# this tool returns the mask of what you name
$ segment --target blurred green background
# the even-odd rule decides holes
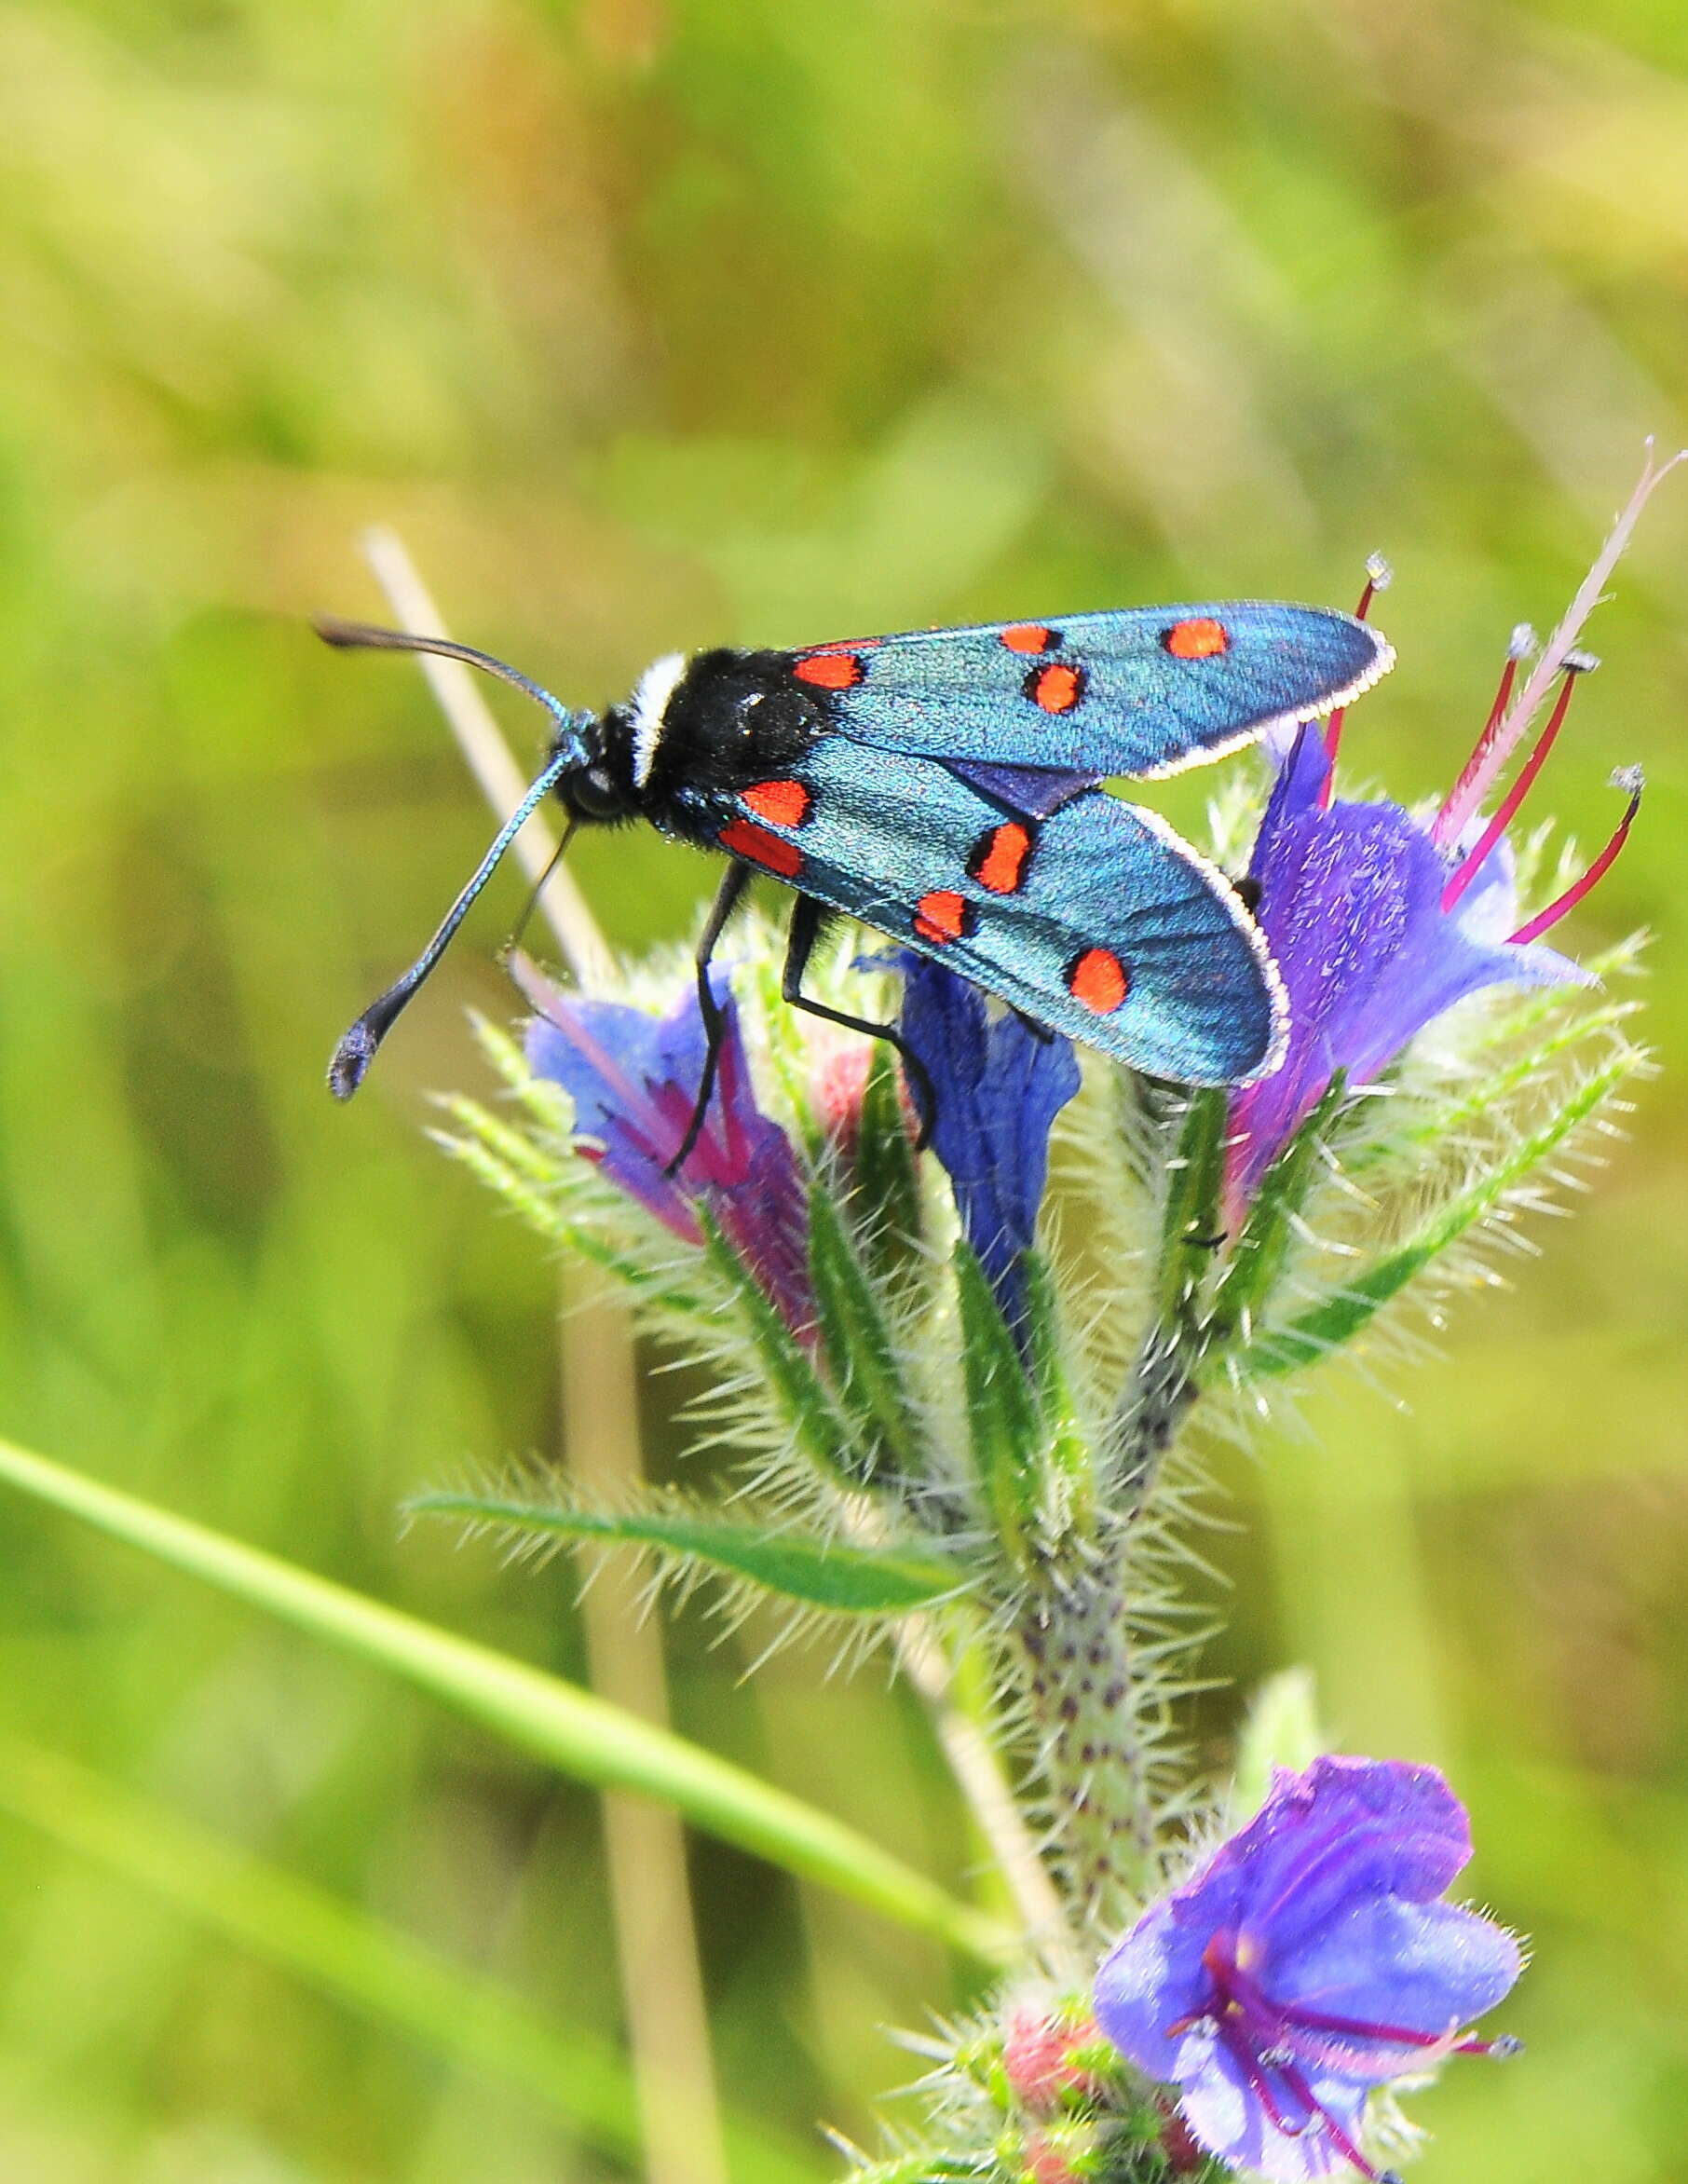
[[[1631,484],[1646,431],[1674,445],[1688,424],[1688,17],[1670,0],[1586,6],[1090,0],[119,0],[0,8],[0,1429],[109,1480],[569,1673],[583,1666],[569,1572],[517,1573],[394,1514],[408,1491],[555,1438],[554,1270],[421,1137],[428,1090],[480,1083],[464,1006],[510,1007],[491,957],[520,894],[508,879],[349,1112],[332,1109],[320,1075],[333,1036],[416,946],[484,842],[488,820],[410,669],[330,657],[304,631],[307,610],[380,611],[355,540],[374,521],[402,531],[457,628],[585,703],[608,700],[659,650],[1232,593],[1350,602],[1373,547],[1398,568],[1382,615],[1402,665],[1350,723],[1354,765],[1411,794],[1447,782],[1477,730],[1513,622],[1551,623]],[[1579,921],[1584,946],[1651,925],[1650,1025],[1665,1065],[1577,1219],[1506,1292],[1462,1311],[1439,1363],[1334,1385],[1231,1476],[1229,1677],[1308,1660],[1348,1748],[1441,1761],[1475,1809],[1480,1894],[1536,1939],[1536,1964],[1508,2017],[1532,2052],[1506,2071],[1463,2068],[1420,2103],[1434,2179],[1676,2178],[1688,2139],[1688,925],[1680,904],[1688,832],[1688,477],[1661,496],[1591,637],[1604,656],[1550,771],[1551,805],[1589,839],[1615,817],[1610,767],[1643,760],[1654,787],[1629,854]],[[596,1806],[394,1686],[12,1497],[0,1512],[0,1720],[507,1980],[564,2023],[619,2036]],[[589,2178],[611,2173],[538,2106],[361,2019],[0,1815],[0,2176],[60,2184]],[[869,2138],[876,2098],[914,2073],[880,2029],[965,2000],[964,1971],[881,1922],[701,1841],[693,1860],[721,2073],[738,2104],[799,2134],[819,2115]],[[746,1688],[751,1647],[685,1614],[670,1645],[679,1726],[824,1803],[960,1886],[957,1811],[918,1711],[875,1673],[824,1682],[825,1654],[789,1652]],[[618,941],[681,935],[708,876],[687,854],[632,836],[582,844],[577,866]],[[1235,1702],[1217,1693],[1198,1727],[1217,1761]],[[673,1465],[660,1382],[650,1403],[653,1464]]]

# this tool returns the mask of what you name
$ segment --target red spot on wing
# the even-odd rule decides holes
[[[1055,633],[1047,625],[1028,623],[1010,626],[1001,631],[1001,641],[1005,648],[1015,653],[1031,656],[1047,651],[1058,641]]]
[[[953,891],[942,890],[929,893],[919,899],[912,922],[916,935],[936,945],[944,945],[970,935],[975,924],[975,912],[961,894]]]
[[[810,815],[813,799],[807,786],[796,779],[778,778],[756,784],[741,791],[741,800],[760,818],[772,825],[793,828],[800,827]]]
[[[1023,823],[1010,820],[986,831],[974,845],[968,863],[969,876],[993,894],[1006,895],[1015,893],[1023,882],[1034,839],[1031,829]]]
[[[817,688],[837,690],[852,689],[862,682],[865,674],[864,662],[859,654],[853,651],[834,650],[812,653],[796,660],[792,671],[796,679]]]
[[[1085,679],[1082,669],[1065,662],[1053,662],[1031,672],[1024,685],[1025,694],[1044,711],[1053,715],[1066,714],[1076,706],[1083,693]]]
[[[1130,976],[1118,957],[1109,949],[1097,947],[1082,950],[1069,966],[1066,977],[1069,990],[1079,1003],[1098,1014],[1109,1014],[1121,1005],[1130,990]]]
[[[1223,624],[1211,618],[1197,617],[1177,622],[1163,632],[1161,641],[1165,650],[1174,657],[1182,660],[1197,660],[1221,655],[1229,649],[1230,636]]]
[[[800,849],[749,820],[735,820],[718,833],[718,844],[730,853],[788,880],[794,879],[801,869],[803,860]]]

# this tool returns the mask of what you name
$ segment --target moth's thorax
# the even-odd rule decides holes
[[[682,810],[715,801],[725,804],[744,788],[797,764],[830,724],[824,697],[794,679],[789,652],[719,649],[658,662],[645,673],[630,705],[607,717],[626,739],[628,773],[642,813],[660,824],[684,824]]]

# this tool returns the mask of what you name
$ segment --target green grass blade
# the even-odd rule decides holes
[[[983,1961],[1000,1961],[1012,1944],[1000,1923],[953,1897],[836,1819],[697,1746],[563,1681],[118,1491],[99,1484],[10,1442],[0,1440],[0,1480],[362,1660],[386,1669],[564,1773],[598,1786],[632,1790],[672,1804],[695,1824],[802,1877],[831,1886],[907,1926],[931,1933]]]
[[[825,1610],[863,1614],[901,1614],[914,1611],[958,1591],[965,1573],[935,1556],[904,1549],[876,1549],[664,1508],[615,1512],[573,1508],[473,1492],[438,1491],[416,1495],[407,1506],[414,1511],[457,1516],[522,1535],[651,1548],[685,1561],[707,1563],[783,1596]]]
[[[523,2090],[561,2118],[579,2141],[632,2167],[640,2160],[636,2094],[630,2070],[616,2047],[590,2028],[551,2022],[504,1986],[429,1948],[388,1923],[227,1843],[133,1792],[22,1740],[0,1735],[0,1810],[170,1904],[173,1909],[374,2021],[463,2066]],[[817,2176],[817,2165],[769,2130],[745,2119],[728,2120],[728,2136],[746,2174],[799,2184]]]

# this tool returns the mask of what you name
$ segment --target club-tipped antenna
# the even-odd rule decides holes
[[[347,1099],[358,1090],[388,1031],[438,962],[459,924],[524,824],[563,776],[581,765],[583,755],[577,719],[551,693],[497,659],[455,641],[323,618],[315,623],[319,635],[336,648],[383,649],[438,654],[479,667],[523,690],[550,712],[560,726],[556,749],[503,826],[415,962],[358,1017],[336,1045],[328,1069],[328,1086],[338,1099]]]
[[[320,616],[314,619],[312,627],[325,643],[341,649],[382,649],[440,656],[475,667],[518,689],[548,711],[565,733],[574,734],[577,717],[552,693],[495,656],[452,639]]]

